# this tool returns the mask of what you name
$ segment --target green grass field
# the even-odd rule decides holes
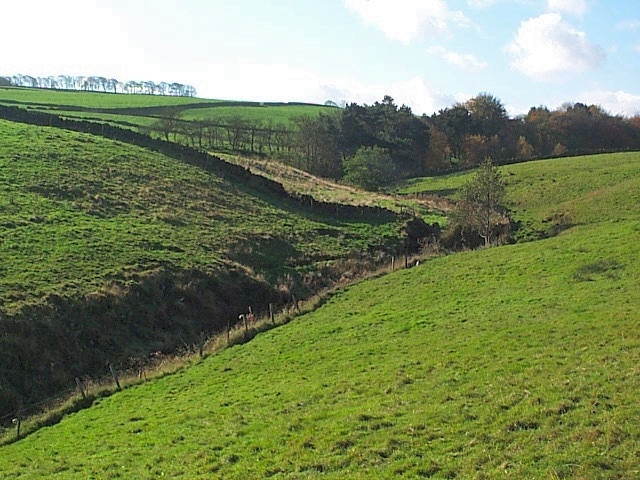
[[[388,212],[325,206],[283,198],[279,189],[249,175],[221,176],[216,171],[230,170],[212,160],[209,168],[173,151],[178,159],[98,136],[0,121],[0,258],[0,329],[0,419],[16,409],[20,402],[32,408],[36,401],[66,390],[76,376],[103,376],[106,361],[126,366],[145,358],[151,351],[182,352],[197,343],[201,333],[219,331],[248,307],[264,310],[272,301],[278,307],[312,295],[346,276],[354,278],[388,261],[400,247],[403,218]],[[75,95],[78,100],[95,96],[91,93],[34,91],[53,106]],[[114,110],[123,96],[103,95],[114,99]],[[79,114],[111,115],[93,111]]]
[[[0,103],[29,105],[37,107],[56,107],[71,106],[89,108],[101,108],[110,109],[133,108],[164,106],[185,106],[206,101],[198,98],[133,94],[117,94],[94,92],[43,89],[12,87],[0,87]],[[217,100],[205,100],[213,102]]]
[[[507,186],[506,206],[514,220],[521,223],[522,231],[515,234],[524,239],[534,239],[552,234],[556,231],[570,226],[596,222],[604,218],[623,220],[635,215],[635,209],[628,206],[640,203],[640,191],[637,187],[638,154],[634,152],[597,155],[564,159],[549,159],[499,167]],[[422,193],[455,199],[460,188],[475,174],[472,170],[449,175],[412,179],[397,190],[402,195]],[[607,216],[603,214],[602,204],[609,206]]]
[[[0,447],[0,472],[3,478],[357,478],[408,478],[627,479],[640,477],[640,335],[638,315],[640,212],[636,207],[640,188],[640,153],[552,160],[508,167],[510,203],[523,221],[542,222],[551,212],[571,215],[573,225],[553,238],[436,258],[413,268],[359,283],[335,293],[322,307],[284,326],[258,335],[252,342],[227,349],[173,375],[127,389],[15,443]],[[540,196],[554,200],[542,205]]]
[[[271,277],[293,272],[291,265],[298,265],[301,271],[328,260],[347,256],[353,249],[366,249],[369,242],[383,244],[399,236],[400,220],[347,220],[293,211],[286,203],[253,194],[250,187],[229,183],[214,174],[143,149],[89,135],[0,121],[0,212],[1,257],[0,297],[5,311],[11,311],[25,302],[36,301],[50,294],[85,295],[124,271],[145,271],[165,261],[184,268],[198,268],[242,259],[258,273]],[[269,265],[259,265],[259,258],[268,259]]]
[[[46,111],[53,111],[58,115],[70,118],[104,121],[118,125],[133,127],[147,127],[169,111],[176,110],[184,121],[209,121],[223,123],[233,119],[240,119],[247,122],[257,122],[279,126],[290,127],[297,118],[304,116],[315,116],[321,112],[332,113],[335,108],[318,105],[250,102],[182,97],[129,94],[120,94],[7,87],[0,87],[0,104],[15,105]]]
[[[268,105],[256,106],[252,105],[242,106],[224,106],[209,108],[187,110],[180,117],[189,121],[198,121],[202,120],[211,121],[216,121],[223,123],[238,118],[251,122],[265,125],[270,124],[274,126],[283,126],[287,128],[291,127],[297,118],[305,116],[315,116],[321,113],[331,113],[337,109],[325,106],[303,105],[298,105],[294,104],[290,105],[282,104],[284,105]]]

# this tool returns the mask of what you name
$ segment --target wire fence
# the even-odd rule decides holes
[[[0,414],[0,445],[12,442],[36,430],[42,426],[57,423],[43,418],[47,413],[58,412],[54,416],[60,419],[65,412],[76,411],[91,405],[95,399],[108,395],[122,389],[177,370],[187,364],[190,358],[199,357],[214,353],[230,346],[247,342],[259,333],[289,322],[295,316],[303,314],[311,310],[326,299],[326,295],[312,290],[312,296],[302,301],[293,296],[291,303],[285,305],[277,313],[272,304],[263,310],[265,314],[257,315],[250,307],[246,313],[240,314],[236,322],[229,321],[223,331],[208,337],[203,332],[199,341],[186,351],[170,354],[159,352],[151,353],[146,360],[135,362],[137,366],[118,370],[109,362],[102,377],[96,378],[87,376],[75,378],[75,384],[66,389],[46,398],[30,403],[21,403],[14,410]],[[418,257],[404,256],[404,266],[401,259],[393,257],[389,263],[380,267],[379,270],[393,271],[402,268],[408,268],[419,265]],[[25,422],[29,422],[29,426],[21,431],[21,425]],[[10,433],[15,429],[15,434]]]

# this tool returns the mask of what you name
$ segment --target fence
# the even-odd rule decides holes
[[[212,354],[231,346],[246,343],[259,333],[287,323],[295,316],[309,312],[326,299],[324,294],[310,290],[312,296],[302,301],[292,295],[291,303],[285,305],[280,312],[276,312],[272,302],[264,310],[264,315],[259,315],[250,306],[247,312],[240,314],[237,322],[228,321],[225,330],[208,338],[202,333],[198,342],[183,354],[166,355],[161,352],[152,353],[145,363],[133,368],[119,370],[111,363],[106,364],[103,378],[75,377],[71,387],[55,395],[30,404],[21,404],[13,411],[0,415],[0,445],[11,443],[40,428],[58,423],[65,415],[91,406],[96,399],[110,395],[127,387],[142,383],[150,379],[174,372],[195,358],[201,359],[207,354]],[[394,271],[402,267],[409,268],[419,265],[419,257],[404,256],[402,260],[392,256],[389,262],[370,274],[375,275],[385,271]],[[345,283],[353,283],[359,279],[352,278]]]

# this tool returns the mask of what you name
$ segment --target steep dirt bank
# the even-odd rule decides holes
[[[80,298],[47,297],[43,305],[29,307],[12,316],[2,318],[3,333],[0,337],[0,349],[5,360],[0,367],[0,418],[23,406],[23,414],[28,414],[29,406],[59,392],[73,388],[76,377],[102,377],[109,373],[108,366],[111,362],[119,368],[130,368],[147,358],[154,351],[173,352],[192,347],[203,335],[222,330],[250,306],[257,310],[267,308],[269,303],[280,304],[286,300],[280,293],[270,286],[246,275],[239,270],[217,269],[209,272],[180,270],[168,266],[127,281],[111,283],[100,291]]]

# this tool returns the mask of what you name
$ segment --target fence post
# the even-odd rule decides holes
[[[86,399],[86,394],[84,390],[81,382],[79,378],[77,376],[75,379],[76,385],[78,389],[81,394],[83,399]]]
[[[21,430],[22,410],[23,408],[22,401],[20,401],[14,422],[16,424],[17,430],[16,439],[20,439]]]
[[[201,359],[203,356],[203,351],[205,343],[205,333],[206,332],[202,331],[200,336],[199,349],[199,355]]]
[[[273,325],[275,325],[275,318],[273,308],[273,304],[271,303],[269,303],[269,311],[270,319]]]
[[[292,299],[294,303],[294,305],[298,313],[300,313],[300,310],[299,306],[298,301],[295,296],[296,295],[292,295]]]
[[[118,389],[118,390],[122,390],[121,386],[118,379],[117,373],[115,369],[111,363],[109,363],[109,368],[115,383]]]

